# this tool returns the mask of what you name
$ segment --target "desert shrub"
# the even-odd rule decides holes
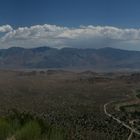
[[[30,121],[30,122],[25,124],[21,129],[17,131],[15,136],[16,140],[38,140],[41,136],[41,129],[38,123],[34,121]]]

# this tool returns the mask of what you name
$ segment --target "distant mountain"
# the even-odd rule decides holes
[[[36,48],[28,49],[17,47],[11,47],[13,48],[5,49],[1,49],[0,52],[0,68],[58,68],[85,69],[106,70],[133,70],[140,69],[140,52],[138,51],[131,51],[116,49],[111,48],[93,49],[85,49],[67,48],[59,49],[47,47],[40,47]]]

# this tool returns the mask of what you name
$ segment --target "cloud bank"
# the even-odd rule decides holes
[[[125,49],[138,50],[140,50],[140,29],[123,29],[115,27],[109,26],[91,26],[93,25],[87,26],[81,26],[76,28],[62,27],[54,25],[50,25],[47,24],[43,25],[37,25],[29,27],[20,27],[15,29],[9,25],[6,25],[0,26],[0,48],[8,48],[14,46],[28,48],[43,46],[46,46],[60,48],[66,47],[85,48],[98,48],[109,47]]]

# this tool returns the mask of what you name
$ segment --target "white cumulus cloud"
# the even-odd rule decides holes
[[[47,46],[59,48],[66,47],[87,48],[93,48],[112,47],[116,48],[140,50],[140,29],[123,29],[115,27],[107,26],[95,26],[91,25],[87,26],[81,26],[76,28],[62,27],[54,25],[50,25],[46,24],[44,25],[37,25],[29,27],[20,27],[16,29],[13,29],[10,25],[6,25],[0,26],[0,32],[4,33],[0,38],[1,48],[7,48],[12,46],[16,46],[28,48],[36,47],[41,46]]]
[[[9,25],[2,25],[4,26],[0,26],[0,32],[4,32],[2,33],[6,32],[9,32],[13,30],[13,28]]]

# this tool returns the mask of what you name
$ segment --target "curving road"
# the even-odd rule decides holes
[[[109,113],[107,111],[107,106],[115,101],[110,101],[112,102],[109,102],[105,104],[104,105],[104,113],[109,117],[116,121],[116,122],[120,124],[131,131],[130,136],[129,134],[128,140],[131,140],[133,135],[133,133],[134,133],[140,136],[140,132],[137,130],[128,125],[122,121],[115,117]]]
[[[131,131],[130,136],[129,134],[128,140],[131,140],[133,136],[133,131]]]

